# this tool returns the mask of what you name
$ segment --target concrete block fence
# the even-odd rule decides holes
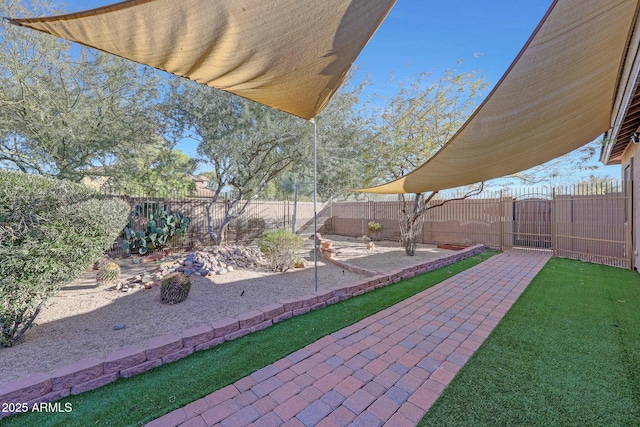
[[[226,341],[232,340],[265,328],[282,321],[364,293],[430,271],[446,266],[484,251],[484,246],[476,245],[452,254],[442,256],[432,260],[389,272],[380,272],[352,283],[296,298],[289,299],[241,314],[235,318],[225,318],[217,320],[211,325],[195,327],[184,331],[181,335],[167,335],[154,340],[145,346],[133,346],[113,352],[104,359],[90,358],[62,367],[52,374],[40,373],[0,385],[0,403],[4,409],[0,413],[0,419],[40,403],[53,402],[70,395],[74,395],[103,386],[120,378],[127,378],[186,357],[194,352],[212,348]]]

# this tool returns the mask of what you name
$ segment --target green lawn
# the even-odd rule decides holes
[[[640,426],[640,275],[636,272],[564,259],[552,259],[530,285],[498,326],[446,389],[419,425],[427,426]]]
[[[73,411],[65,413],[48,414],[42,413],[27,413],[0,421],[3,426],[118,426],[137,426],[154,419],[236,381],[269,364],[319,339],[405,299],[493,256],[495,252],[488,251],[444,268],[412,278],[283,322],[266,329],[224,344],[209,350],[196,353],[172,364],[162,366],[139,376],[119,380],[101,388],[76,396],[69,397],[60,401],[63,408],[70,402]]]

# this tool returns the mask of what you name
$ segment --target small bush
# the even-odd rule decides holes
[[[120,200],[109,198],[84,185],[38,176],[0,170],[0,273],[0,347],[11,346],[31,327],[35,318],[48,298],[56,293],[62,285],[76,278],[111,246],[126,223],[130,205]]]
[[[273,271],[285,271],[293,267],[299,249],[301,245],[301,240],[299,236],[291,231],[281,230],[276,230],[263,233],[259,242],[259,246],[260,250],[269,261]]]
[[[371,240],[379,240],[382,238],[383,226],[379,223],[374,221],[370,221],[369,223],[368,221],[368,229],[370,236]]]

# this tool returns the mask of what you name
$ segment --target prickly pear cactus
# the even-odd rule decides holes
[[[162,303],[169,304],[176,304],[182,302],[187,298],[191,284],[189,277],[182,273],[178,272],[170,275],[163,279],[160,289],[161,289],[161,297]]]
[[[109,262],[101,267],[101,268],[97,273],[96,277],[98,281],[112,281],[117,280],[120,275],[120,267],[114,262]]]

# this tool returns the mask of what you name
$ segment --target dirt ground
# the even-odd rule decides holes
[[[234,317],[245,312],[290,298],[314,293],[313,240],[305,239],[303,256],[305,260],[305,268],[276,273],[263,269],[240,269],[210,278],[192,276],[192,286],[188,297],[184,302],[174,305],[161,304],[159,287],[148,290],[138,286],[126,293],[115,290],[113,284],[97,284],[94,271],[86,271],[82,277],[66,286],[55,296],[50,299],[36,320],[36,325],[24,335],[21,342],[10,348],[0,348],[0,364],[3,372],[0,384],[40,372],[52,374],[58,369],[73,362],[94,357],[103,358],[114,351],[137,344],[143,345],[163,335],[176,334],[195,326],[208,325],[223,317]],[[396,242],[375,242],[375,247],[370,250],[362,239],[337,236],[323,236],[332,241],[337,253],[336,258],[367,270],[384,272],[431,259],[452,252],[429,245],[420,245],[414,258],[406,256],[403,248]],[[318,290],[353,282],[363,277],[318,258]],[[160,261],[143,264],[134,264],[131,259],[121,259],[122,278],[155,270]],[[113,329],[116,324],[125,324],[123,329]]]

